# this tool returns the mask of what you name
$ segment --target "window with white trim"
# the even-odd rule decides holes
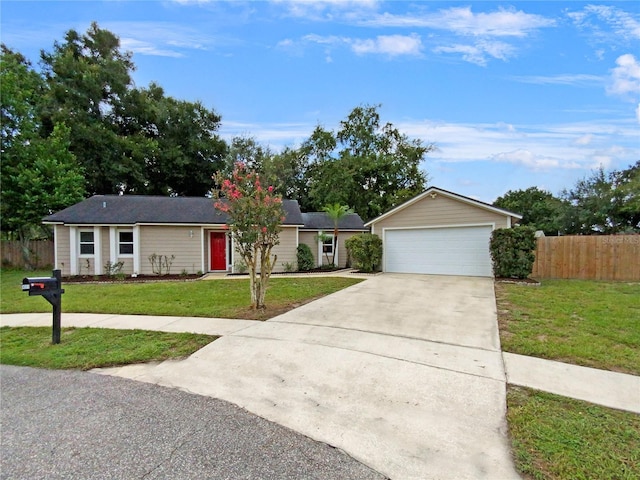
[[[327,235],[327,239],[326,237],[322,242],[322,253],[325,255],[333,255],[334,242],[334,238],[333,235]]]
[[[134,254],[134,244],[133,231],[122,230],[118,232],[118,251],[121,256]]]
[[[81,256],[93,256],[95,253],[95,246],[94,231],[93,230],[89,231],[79,231],[79,251]]]

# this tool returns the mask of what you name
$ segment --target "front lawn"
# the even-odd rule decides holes
[[[631,374],[640,374],[640,284],[569,280],[544,280],[539,287],[496,283],[496,293],[502,350],[509,352]],[[508,411],[507,415],[513,452],[518,469],[528,479],[565,480],[599,478],[640,479],[640,415],[615,410],[542,392],[510,386],[507,399]]]
[[[640,415],[611,409],[538,391],[517,387],[510,387],[507,395],[508,411],[507,416],[511,436],[514,459],[519,470],[526,478],[540,480],[609,479],[631,480],[640,478]]]
[[[640,375],[640,283],[610,282],[571,280],[543,280],[540,287],[497,283],[496,292],[502,349],[508,352],[560,361],[584,366]]]
[[[51,327],[1,327],[0,332],[0,363],[22,366],[57,369],[87,369],[163,360],[188,356],[218,338],[215,336],[185,333],[173,333],[137,330],[122,330],[87,328],[63,328],[61,334],[61,343],[57,345],[51,344]]]
[[[266,297],[267,311],[255,311],[250,309],[249,279],[223,279],[181,282],[91,284],[63,284],[62,312],[157,315],[258,319],[270,318],[314,299],[324,296],[360,282],[360,278],[318,277],[309,276],[304,278],[271,277]],[[26,272],[2,270],[0,313],[16,313],[47,312],[52,309],[43,298],[30,297],[20,289],[23,276],[50,276],[52,272]]]

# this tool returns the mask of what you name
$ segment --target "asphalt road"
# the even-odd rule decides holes
[[[53,371],[1,365],[0,370],[0,479],[146,479],[384,479],[381,475],[356,461],[341,451],[275,424],[224,401],[145,383],[87,372]]]

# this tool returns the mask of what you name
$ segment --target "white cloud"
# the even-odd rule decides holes
[[[357,18],[377,8],[379,3],[377,0],[272,0],[272,4],[283,6],[289,16],[315,21],[338,20],[350,18]]]
[[[279,42],[278,46],[287,48],[291,50],[296,50],[300,45],[300,43],[313,43],[327,47],[325,48],[325,58],[328,62],[332,61],[331,52],[331,48],[348,47],[355,53],[359,55],[370,54],[380,54],[394,57],[404,55],[417,56],[421,54],[422,46],[421,37],[415,34],[409,35],[381,35],[371,39],[356,39],[347,37],[335,36],[323,36],[315,34],[309,34],[301,38],[301,42],[295,42],[289,39]]]
[[[524,166],[533,171],[547,170],[560,167],[565,168],[578,168],[581,166],[574,162],[561,164],[560,159],[537,154],[527,150],[518,149],[513,151],[494,154],[491,158],[491,160],[499,162],[506,162]]]
[[[538,15],[526,13],[520,10],[500,8],[498,11],[474,13],[470,6],[440,9],[437,13],[396,15],[385,13],[360,22],[361,25],[380,27],[422,27],[448,31],[465,36],[506,37],[524,37],[541,28],[555,26],[555,20]]]
[[[616,95],[625,96],[629,95],[633,96],[640,93],[640,64],[632,54],[626,54],[617,58],[616,63],[617,66],[611,71],[611,83],[607,90],[608,93]]]
[[[120,40],[121,45],[124,50],[132,51],[134,53],[145,55],[172,57],[182,57],[185,56],[181,53],[173,50],[160,48],[153,44],[153,43],[126,37],[122,37]]]
[[[374,39],[358,40],[351,41],[351,48],[357,54],[382,54],[391,56],[406,55],[411,55],[415,56],[421,54],[422,44],[421,39],[416,33],[408,36],[402,35],[384,35],[378,36]]]
[[[349,38],[345,37],[333,36],[323,36],[315,34],[308,34],[310,35],[305,35],[302,39],[307,42],[317,43],[323,45],[338,45],[348,43],[352,42]]]
[[[214,43],[214,38],[198,32],[188,27],[168,22],[130,22],[123,21],[119,22],[106,22],[103,27],[113,32],[120,37],[122,47],[135,53],[145,55],[176,57],[184,56],[186,50],[203,50]]]
[[[636,14],[629,13],[614,6],[598,5],[588,5],[581,11],[567,13],[577,27],[590,31],[593,36],[593,40],[615,44],[624,41],[635,40],[640,39],[640,17]],[[596,23],[592,20],[597,20],[606,24],[611,30],[605,30],[600,23]]]
[[[574,145],[584,146],[588,145],[592,142],[594,138],[593,134],[585,134],[574,141]]]
[[[539,76],[513,76],[512,78],[517,81],[525,83],[544,85],[556,85],[579,86],[592,86],[604,84],[604,78],[598,75],[584,74],[557,74],[559,75]]]
[[[433,49],[434,53],[457,53],[462,55],[463,60],[482,66],[486,66],[488,62],[489,57],[502,60],[505,60],[514,54],[515,50],[512,46],[503,42],[495,41],[488,41],[482,40],[473,45],[458,44],[447,46],[440,46]]]

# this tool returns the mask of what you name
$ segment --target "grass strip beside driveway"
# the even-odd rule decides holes
[[[578,280],[543,280],[540,287],[497,283],[496,290],[502,349],[507,352],[549,359],[579,365],[631,374],[640,375],[640,283],[586,281]]]
[[[516,465],[525,478],[559,480],[590,479],[640,479],[640,415],[606,408],[580,401],[519,387],[510,387],[507,396],[508,411],[507,415]]]
[[[173,333],[137,330],[124,330],[89,328],[62,328],[61,343],[56,345],[51,343],[51,327],[1,327],[0,332],[0,363],[21,366],[56,369],[76,369],[85,370],[101,367],[106,367],[186,357],[215,340],[216,336],[186,333]]]
[[[335,277],[310,277],[301,278],[271,278],[266,297],[267,310],[256,311],[249,308],[250,302],[249,279],[223,279],[181,282],[84,284],[63,284],[65,292],[62,298],[62,312],[156,315],[231,318],[265,320],[320,297],[330,294],[360,282],[362,279]],[[50,276],[50,272],[33,272],[28,275],[24,272],[3,270],[1,279],[2,293],[0,300],[0,313],[20,313],[47,312],[51,310],[50,305],[42,299],[27,296],[20,288],[23,276]]]

